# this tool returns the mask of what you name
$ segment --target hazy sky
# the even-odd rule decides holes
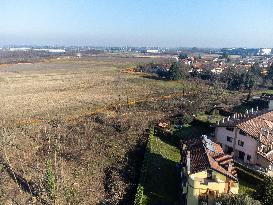
[[[273,0],[0,0],[0,45],[14,44],[63,45],[83,45],[106,46],[139,46],[198,47],[273,47]]]

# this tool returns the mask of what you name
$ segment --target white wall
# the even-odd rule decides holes
[[[249,162],[247,160],[247,155],[250,155],[251,157],[251,158],[250,162],[254,164],[256,163],[257,159],[257,150],[258,142],[256,140],[249,136],[246,136],[239,134],[239,129],[236,129],[237,133],[237,139],[235,145],[235,150],[242,151],[245,153],[245,162]],[[242,147],[238,145],[238,140],[240,140],[244,142],[244,146]]]
[[[216,132],[215,134],[217,142],[222,144],[222,147],[224,150],[225,146],[223,145],[226,145],[232,147],[233,147],[233,144],[235,136],[235,131],[232,131],[234,132],[228,130],[224,127],[218,127],[216,128]],[[228,142],[227,140],[227,136],[229,136],[233,138],[233,141],[232,142]]]
[[[224,127],[217,127],[216,130],[215,137],[216,135],[216,140],[217,142],[222,144],[222,147],[225,152],[225,145],[232,147],[233,147],[234,150],[236,155],[238,156],[238,152],[235,151],[241,151],[245,153],[245,157],[244,161],[247,162],[247,155],[250,155],[251,157],[250,163],[256,164],[257,158],[257,149],[258,143],[256,140],[249,136],[246,136],[239,134],[239,129],[237,128],[235,128],[233,132],[228,130]],[[244,146],[242,147],[238,145],[238,140],[240,140],[244,142]],[[228,142],[227,140],[227,136],[229,136],[233,138],[232,142]],[[235,140],[236,133],[237,131],[237,137]],[[233,141],[236,140],[236,142]]]

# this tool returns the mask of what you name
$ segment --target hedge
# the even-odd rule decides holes
[[[147,169],[149,161],[150,154],[151,148],[151,141],[154,140],[154,130],[153,126],[150,130],[148,141],[146,148],[146,151],[144,157],[140,174],[139,182],[137,187],[137,191],[135,196],[134,205],[142,205],[146,204],[144,202],[145,199],[144,194],[144,189],[143,184],[145,183],[147,174]]]

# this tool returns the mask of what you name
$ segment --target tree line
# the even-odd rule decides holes
[[[233,66],[228,66],[230,67],[224,69],[222,73],[218,74],[211,71],[211,67],[209,64],[204,66],[201,71],[195,69],[191,69],[191,66],[180,62],[175,62],[170,65],[164,65],[149,63],[151,64],[142,65],[137,67],[137,70],[143,72],[152,73],[158,76],[159,78],[167,80],[176,80],[193,78],[198,79],[204,80],[213,84],[216,82],[220,82],[224,85],[226,89],[235,91],[246,90],[251,92],[254,88],[259,87],[268,87],[273,86],[273,63],[267,70],[267,74],[264,73],[262,68],[256,63],[251,66],[248,70],[242,69],[237,68]]]

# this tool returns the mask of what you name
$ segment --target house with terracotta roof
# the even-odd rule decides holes
[[[233,165],[233,161],[232,156],[224,153],[220,145],[211,141],[207,136],[203,136],[197,139],[192,139],[185,141],[181,141],[180,147],[181,157],[181,164],[182,168],[181,175],[182,193],[184,204],[189,205],[197,205],[203,202],[209,204],[213,204],[215,199],[222,194],[238,194],[239,186],[236,171]]]
[[[245,114],[235,114],[229,117],[223,118],[223,120],[217,123],[215,134],[216,142],[220,144],[223,149],[225,153],[233,155],[234,159],[239,162],[250,165],[254,168],[261,169],[266,172],[273,170],[273,110],[260,111],[252,109],[251,110],[247,110]]]

